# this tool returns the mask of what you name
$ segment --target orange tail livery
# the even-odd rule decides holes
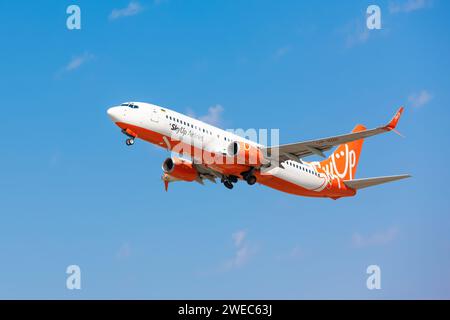
[[[341,180],[352,180],[355,176],[360,154],[364,140],[360,139],[355,141],[339,145],[337,149],[325,160],[320,162],[320,168],[321,168],[330,174],[338,176]],[[367,129],[362,125],[358,125],[353,129],[352,133],[361,132]]]

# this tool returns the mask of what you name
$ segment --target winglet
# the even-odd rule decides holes
[[[404,111],[404,107],[400,107],[399,109],[391,120],[385,127],[386,129],[390,131],[395,129],[401,116],[403,111]]]

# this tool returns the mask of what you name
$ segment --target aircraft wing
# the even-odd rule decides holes
[[[399,109],[391,120],[387,125],[372,129],[335,136],[315,140],[311,140],[302,142],[262,148],[263,153],[265,151],[269,158],[275,155],[278,150],[279,159],[278,162],[280,163],[287,160],[291,160],[298,161],[298,158],[301,158],[315,154],[320,156],[325,157],[324,152],[338,145],[362,139],[390,131],[395,131],[395,128],[404,109],[402,106]]]
[[[221,178],[222,176],[220,173],[205,166],[203,164],[197,163],[194,162],[193,165],[199,174],[201,181],[203,181],[203,179],[206,179],[214,183],[216,183],[215,177],[216,178]]]

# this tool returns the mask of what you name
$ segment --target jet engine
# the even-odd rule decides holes
[[[248,143],[237,141],[235,141],[230,143],[227,149],[227,153],[229,157],[234,157],[237,164],[242,164],[255,167],[261,166],[263,164],[264,158],[263,154],[260,149]]]
[[[162,165],[162,170],[163,168],[165,174],[171,176],[169,177],[176,178],[172,180],[181,180],[190,182],[196,180],[198,176],[198,172],[193,166],[191,162],[187,160],[174,157],[175,158],[168,158],[164,161]]]

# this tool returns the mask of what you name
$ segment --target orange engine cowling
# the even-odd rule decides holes
[[[175,158],[168,158],[163,162],[162,167],[165,173],[169,175],[174,178],[181,180],[190,182],[195,180],[198,176],[197,170],[193,167],[192,163],[186,160],[174,157]]]
[[[235,158],[237,164],[242,164],[250,166],[260,166],[263,162],[264,158],[263,154],[260,149],[248,143],[235,141],[230,143],[227,149],[228,156]]]

